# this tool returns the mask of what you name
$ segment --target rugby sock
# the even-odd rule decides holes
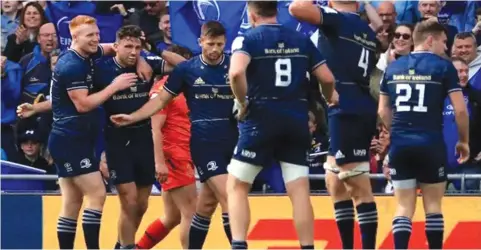
[[[301,245],[301,249],[314,249],[314,246],[312,245]]]
[[[136,245],[134,244],[130,244],[132,245],[122,246],[121,245],[120,249],[135,249],[136,247]]]
[[[425,228],[426,236],[428,243],[430,249],[442,249],[443,242],[444,228],[444,224],[443,215],[438,213],[433,213],[431,214],[426,214],[426,221]]]
[[[60,249],[74,249],[75,234],[76,236],[77,221],[74,219],[64,217],[60,217],[58,218],[57,227],[57,235]]]
[[[248,246],[246,241],[239,241],[233,240],[231,245],[232,247],[232,249],[248,249]]]
[[[99,249],[99,239],[100,227],[101,223],[102,211],[91,209],[85,209],[83,212],[83,218],[82,225],[84,233],[85,242],[86,242],[87,249]]]
[[[339,201],[334,204],[335,212],[335,217],[342,243],[343,249],[353,249],[354,245],[353,243],[354,239],[354,216],[355,218],[354,206],[352,200],[346,200],[344,201]]]
[[[202,249],[204,243],[208,232],[211,220],[211,218],[204,217],[196,213],[193,217],[190,228],[189,235],[189,249]]]
[[[120,241],[118,240],[115,245],[114,248],[115,249],[120,249],[121,245]]]
[[[362,203],[356,207],[358,215],[358,220],[360,227],[361,234],[362,244],[363,249],[375,249],[376,245],[376,238],[378,222],[378,217],[376,203],[372,202],[370,203]]]
[[[230,244],[232,244],[232,238],[230,226],[228,213],[222,213],[222,218],[224,230]]]
[[[167,236],[169,234],[169,230],[165,227],[160,219],[156,219],[158,220],[153,221],[147,228],[137,245],[139,249],[151,249]]]
[[[412,229],[412,223],[410,218],[402,216],[397,216],[393,219],[392,226],[392,231],[394,238],[394,245],[395,249],[408,249],[409,240],[411,235]]]

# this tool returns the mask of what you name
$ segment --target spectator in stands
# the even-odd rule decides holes
[[[401,24],[396,27],[394,32],[393,37],[388,50],[384,53],[380,55],[378,62],[376,66],[371,75],[370,83],[371,93],[377,100],[379,95],[380,81],[382,74],[383,76],[384,71],[388,65],[399,57],[405,55],[409,53],[413,50],[413,46],[412,33],[414,29],[413,25],[407,24]]]
[[[159,28],[159,17],[161,13],[166,7],[166,1],[158,0],[153,1],[144,1],[144,7],[142,10],[132,13],[129,18],[129,23],[138,26],[145,32],[146,38],[149,43],[154,45],[161,41],[162,41],[162,33]]]
[[[16,114],[16,108],[19,103],[20,98],[22,70],[20,65],[9,60],[5,56],[1,55],[1,66],[1,147],[5,152],[8,158],[13,161],[17,159],[18,153],[16,145],[15,136],[13,125],[15,124],[17,115]]]
[[[172,45],[172,36],[171,31],[170,16],[168,7],[164,9],[160,15],[159,20],[159,29],[163,32],[163,36],[161,40],[156,45],[157,51],[162,51]]]
[[[38,44],[34,49],[34,51],[22,57],[19,63],[24,71],[22,83],[22,103],[27,102],[32,104],[39,94],[48,95],[51,77],[52,73],[50,65],[50,55],[53,50],[57,49],[57,34],[53,23],[48,23],[41,26],[37,39]]]
[[[18,143],[21,150],[21,154],[16,162],[23,165],[29,166],[46,171],[46,174],[57,174],[54,166],[49,164],[47,160],[40,155],[44,146],[41,142],[40,136],[36,130],[32,129],[31,130],[27,130],[22,133],[18,135]],[[45,190],[56,190],[57,186],[55,181],[48,181]]]
[[[5,48],[4,55],[10,60],[14,62],[18,62],[22,56],[32,52],[34,48],[37,44],[36,39],[39,29],[43,24],[47,22],[44,12],[43,8],[36,2],[28,2],[22,10],[20,15],[20,19],[19,26],[15,32],[15,33],[7,37],[7,43]]]
[[[377,33],[377,38],[379,41],[381,45],[381,49],[378,51],[376,52],[380,53],[384,53],[388,48],[389,50],[389,46],[392,41],[395,29],[395,27],[393,26],[387,26],[386,28],[382,27]]]
[[[481,52],[477,52],[477,45],[475,36],[470,32],[465,32],[456,34],[453,47],[453,56],[458,57],[464,60],[469,66],[469,81],[472,86],[477,89],[481,90]]]
[[[481,91],[473,88],[468,84],[469,69],[466,61],[460,58],[453,58],[453,63],[458,73],[458,76],[460,80],[459,84],[463,89],[463,94],[468,107],[470,120],[469,137],[469,144],[471,153],[470,158],[466,163],[460,165],[457,160],[454,150],[458,139],[457,137],[458,133],[453,110],[449,97],[445,101],[445,107],[443,112],[444,120],[444,126],[443,130],[448,158],[448,173],[481,173],[481,167],[480,163],[481,157]],[[467,180],[465,184],[467,190],[479,190],[479,180]],[[454,185],[459,191],[460,188],[460,182],[455,180]]]
[[[7,37],[15,32],[18,27],[20,14],[22,5],[21,5],[20,1],[14,0],[3,0],[1,3],[1,51],[4,51],[7,41]]]
[[[397,15],[395,7],[393,2],[389,1],[383,1],[378,5],[377,9],[377,13],[381,18],[383,22],[383,29],[386,30],[390,28],[388,27],[394,27],[396,24],[396,19]]]
[[[440,1],[442,6],[439,14],[438,15],[439,22],[444,24],[448,24],[456,27],[459,32],[471,31],[476,23],[475,13],[476,5],[476,0],[458,1],[444,1]]]
[[[378,123],[378,132],[376,136],[372,139],[371,144],[370,153],[369,151],[370,157],[370,172],[375,174],[383,172],[382,166],[385,158],[387,156],[390,143],[390,134],[389,132],[382,123]],[[382,191],[386,185],[386,181],[382,180],[371,180],[372,187],[374,192],[382,192]]]
[[[423,21],[429,19],[439,22],[438,15],[440,11],[442,6],[440,1],[438,0],[420,0],[422,1],[418,1],[418,9],[420,14],[421,20],[419,21]],[[451,55],[451,50],[453,43],[455,35],[458,33],[458,29],[454,26],[447,24],[443,24],[447,32],[447,46],[448,52],[447,50],[447,55]]]
[[[388,2],[393,3],[395,7],[396,17],[396,23],[407,24],[414,24],[417,20],[417,16],[418,14],[417,9],[417,5],[416,1],[406,1],[398,0],[394,1],[388,0],[386,1],[371,1],[371,3],[374,7],[379,8],[380,5],[386,2]]]

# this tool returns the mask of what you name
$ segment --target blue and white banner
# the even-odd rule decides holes
[[[188,48],[196,54],[200,53],[200,48],[198,42],[201,25],[207,21],[213,20],[221,22],[227,30],[227,41],[225,49],[228,54],[230,52],[231,44],[235,37],[242,34],[251,27],[248,21],[247,6],[246,1],[230,1],[208,0],[195,0],[191,1],[170,1],[170,18],[172,33],[172,38],[174,43]],[[313,41],[317,45],[317,27],[309,24],[300,22],[291,16],[288,11],[291,0],[278,1],[278,22],[312,37]],[[328,0],[319,0],[315,1],[318,5],[326,5]]]

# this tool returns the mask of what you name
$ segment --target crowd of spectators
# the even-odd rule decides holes
[[[174,44],[171,33],[182,33],[182,30],[171,30],[168,1],[32,1],[2,0],[1,5],[1,124],[1,147],[2,159],[45,170],[49,174],[55,174],[55,167],[45,148],[52,120],[52,113],[41,114],[26,120],[18,120],[16,116],[16,106],[25,102],[33,103],[48,100],[51,74],[61,50],[61,46],[65,41],[60,39],[58,20],[54,20],[49,9],[53,6],[64,11],[89,10],[96,14],[105,16],[112,15],[121,16],[124,24],[134,24],[139,26],[145,34],[143,54],[154,54]],[[481,46],[481,2],[474,1],[371,1],[384,25],[378,32],[378,38],[383,46],[378,55],[378,62],[371,78],[371,92],[374,97],[378,96],[380,79],[387,65],[399,57],[407,54],[413,49],[412,34],[414,25],[421,20],[434,19],[445,25],[448,37],[446,56],[451,57],[460,77],[460,84],[465,91],[465,98],[470,110],[471,126],[470,130],[471,136],[470,142],[472,158],[469,162],[460,166],[455,160],[453,152],[457,134],[451,105],[446,100],[444,113],[445,121],[445,138],[449,156],[448,173],[481,173]],[[312,152],[321,155],[311,157],[311,174],[324,174],[322,164],[328,145],[328,133],[326,124],[325,103],[320,103],[310,114],[310,125],[313,136]],[[383,173],[383,164],[389,149],[389,132],[380,124],[378,128],[379,134],[373,138],[371,152],[371,173]],[[280,169],[274,167],[265,169],[254,185],[254,190],[265,190],[277,192],[284,192]],[[373,180],[375,192],[389,192],[389,182],[385,180]],[[480,192],[480,180],[470,180],[466,183],[466,190]],[[312,180],[312,190],[326,190],[323,181]],[[459,181],[450,181],[449,190],[461,190]],[[46,189],[55,190],[57,186],[53,183],[46,185]],[[100,138],[98,152],[102,151]],[[363,10],[362,5],[360,9],[362,15]]]

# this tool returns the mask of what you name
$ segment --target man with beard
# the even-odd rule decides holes
[[[192,158],[198,172],[202,186],[199,197],[196,213],[193,217],[189,235],[189,249],[201,249],[206,238],[212,216],[219,202],[221,206],[224,229],[230,243],[231,239],[230,227],[228,215],[226,188],[227,168],[238,137],[238,132],[236,124],[232,119],[233,95],[227,78],[228,74],[230,58],[223,53],[226,40],[226,30],[218,21],[208,21],[201,27],[201,36],[199,40],[202,51],[200,55],[178,65],[171,74],[163,89],[159,94],[140,109],[130,114],[119,114],[111,117],[112,122],[120,126],[126,126],[145,119],[155,114],[166,106],[174,97],[183,92],[186,98],[192,124],[190,141]]]

